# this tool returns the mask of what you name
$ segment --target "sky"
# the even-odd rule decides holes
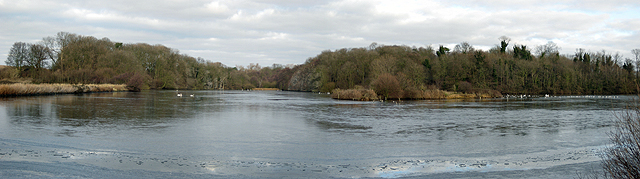
[[[388,45],[404,45],[422,47],[443,45],[452,48],[462,42],[467,42],[477,49],[487,50],[500,43],[499,37],[506,36],[512,39],[511,44],[526,45],[532,49],[536,46],[545,44],[551,41],[559,45],[561,54],[573,54],[578,47],[594,52],[620,53],[625,58],[636,58],[629,52],[633,49],[640,49],[640,0],[547,0],[525,1],[501,0],[388,0],[334,0],[325,1],[273,0],[118,0],[56,0],[48,1],[26,0],[0,0],[0,64],[4,64],[11,46],[16,42],[38,43],[43,37],[52,36],[61,31],[100,38],[106,37],[115,42],[161,44],[193,57],[200,57],[213,62],[221,62],[228,66],[246,66],[253,62],[265,67],[274,64],[301,64],[325,50],[366,47],[373,43]]]

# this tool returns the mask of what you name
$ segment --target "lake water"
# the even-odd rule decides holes
[[[16,168],[0,174],[25,176],[26,171],[46,172],[47,164],[66,165],[68,170],[79,170],[83,167],[96,167],[110,171],[136,171],[153,172],[157,175],[180,173],[199,176],[244,177],[392,177],[443,175],[453,175],[483,172],[496,173],[513,171],[548,170],[564,171],[563,166],[598,162],[597,152],[609,143],[607,133],[611,128],[613,116],[634,100],[635,96],[573,96],[476,100],[437,100],[386,102],[366,102],[333,100],[326,94],[274,91],[180,91],[185,97],[176,97],[177,91],[147,91],[136,93],[104,93],[6,98],[0,100],[0,163],[16,162],[22,166],[37,166],[30,169]],[[554,174],[568,179],[575,177],[576,171]],[[46,176],[50,175],[66,177],[74,174],[49,172]]]

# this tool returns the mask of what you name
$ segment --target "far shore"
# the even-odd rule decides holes
[[[131,91],[123,84],[39,84],[17,83],[12,84],[0,84],[0,97],[21,96],[43,95],[66,94],[84,93],[101,92],[108,92]]]
[[[275,88],[254,88],[251,90],[262,91],[278,91],[281,89]]]
[[[346,89],[348,90],[334,89],[330,94],[333,99],[345,100],[366,101],[389,100],[422,100],[445,99],[480,99],[497,98],[504,97],[499,92],[492,90],[487,90],[481,91],[474,93],[467,93],[453,92],[434,89],[435,90],[414,91],[410,98],[386,97],[377,95],[375,91],[371,89],[366,89],[363,88],[359,89]]]

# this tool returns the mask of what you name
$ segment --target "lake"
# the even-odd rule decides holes
[[[134,178],[142,175],[169,178],[193,177],[252,178],[309,177],[313,178],[408,177],[462,178],[483,175],[497,177],[540,177],[540,171],[551,177],[572,178],[591,167],[598,167],[598,152],[610,142],[606,133],[612,129],[614,115],[632,102],[637,96],[562,96],[477,100],[437,100],[368,102],[333,100],[326,94],[278,91],[180,91],[184,97],[176,97],[177,91],[161,91],[127,92],[0,98],[0,169],[0,176],[29,177],[109,177]]]

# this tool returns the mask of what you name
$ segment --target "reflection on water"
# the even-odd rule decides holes
[[[6,119],[10,119],[9,123],[22,129],[52,129],[55,135],[75,136],[77,132],[88,133],[98,132],[112,128],[119,128],[124,131],[128,129],[161,129],[168,126],[165,124],[179,118],[188,118],[194,115],[193,111],[197,110],[198,105],[184,105],[188,102],[191,103],[199,101],[195,99],[183,100],[182,101],[162,99],[167,97],[168,93],[164,94],[156,95],[144,93],[92,93],[94,94],[76,95],[68,95],[33,97],[15,98],[5,98],[3,102],[6,109]],[[208,110],[215,110],[213,107]]]
[[[453,100],[382,102],[339,101],[331,99],[326,95],[308,93],[265,91],[180,91],[187,96],[194,93],[195,97],[176,97],[176,91],[150,91],[137,93],[106,93],[8,98],[0,98],[0,138],[22,140],[45,144],[58,144],[76,148],[148,153],[158,155],[186,155],[235,160],[254,160],[333,163],[392,160],[402,158],[426,159],[437,157],[485,157],[542,152],[565,148],[576,148],[605,145],[608,141],[606,133],[610,129],[613,113],[622,109],[632,100],[632,96],[619,96],[615,98],[586,98],[574,97],[533,98],[522,100],[493,99],[489,100]]]

